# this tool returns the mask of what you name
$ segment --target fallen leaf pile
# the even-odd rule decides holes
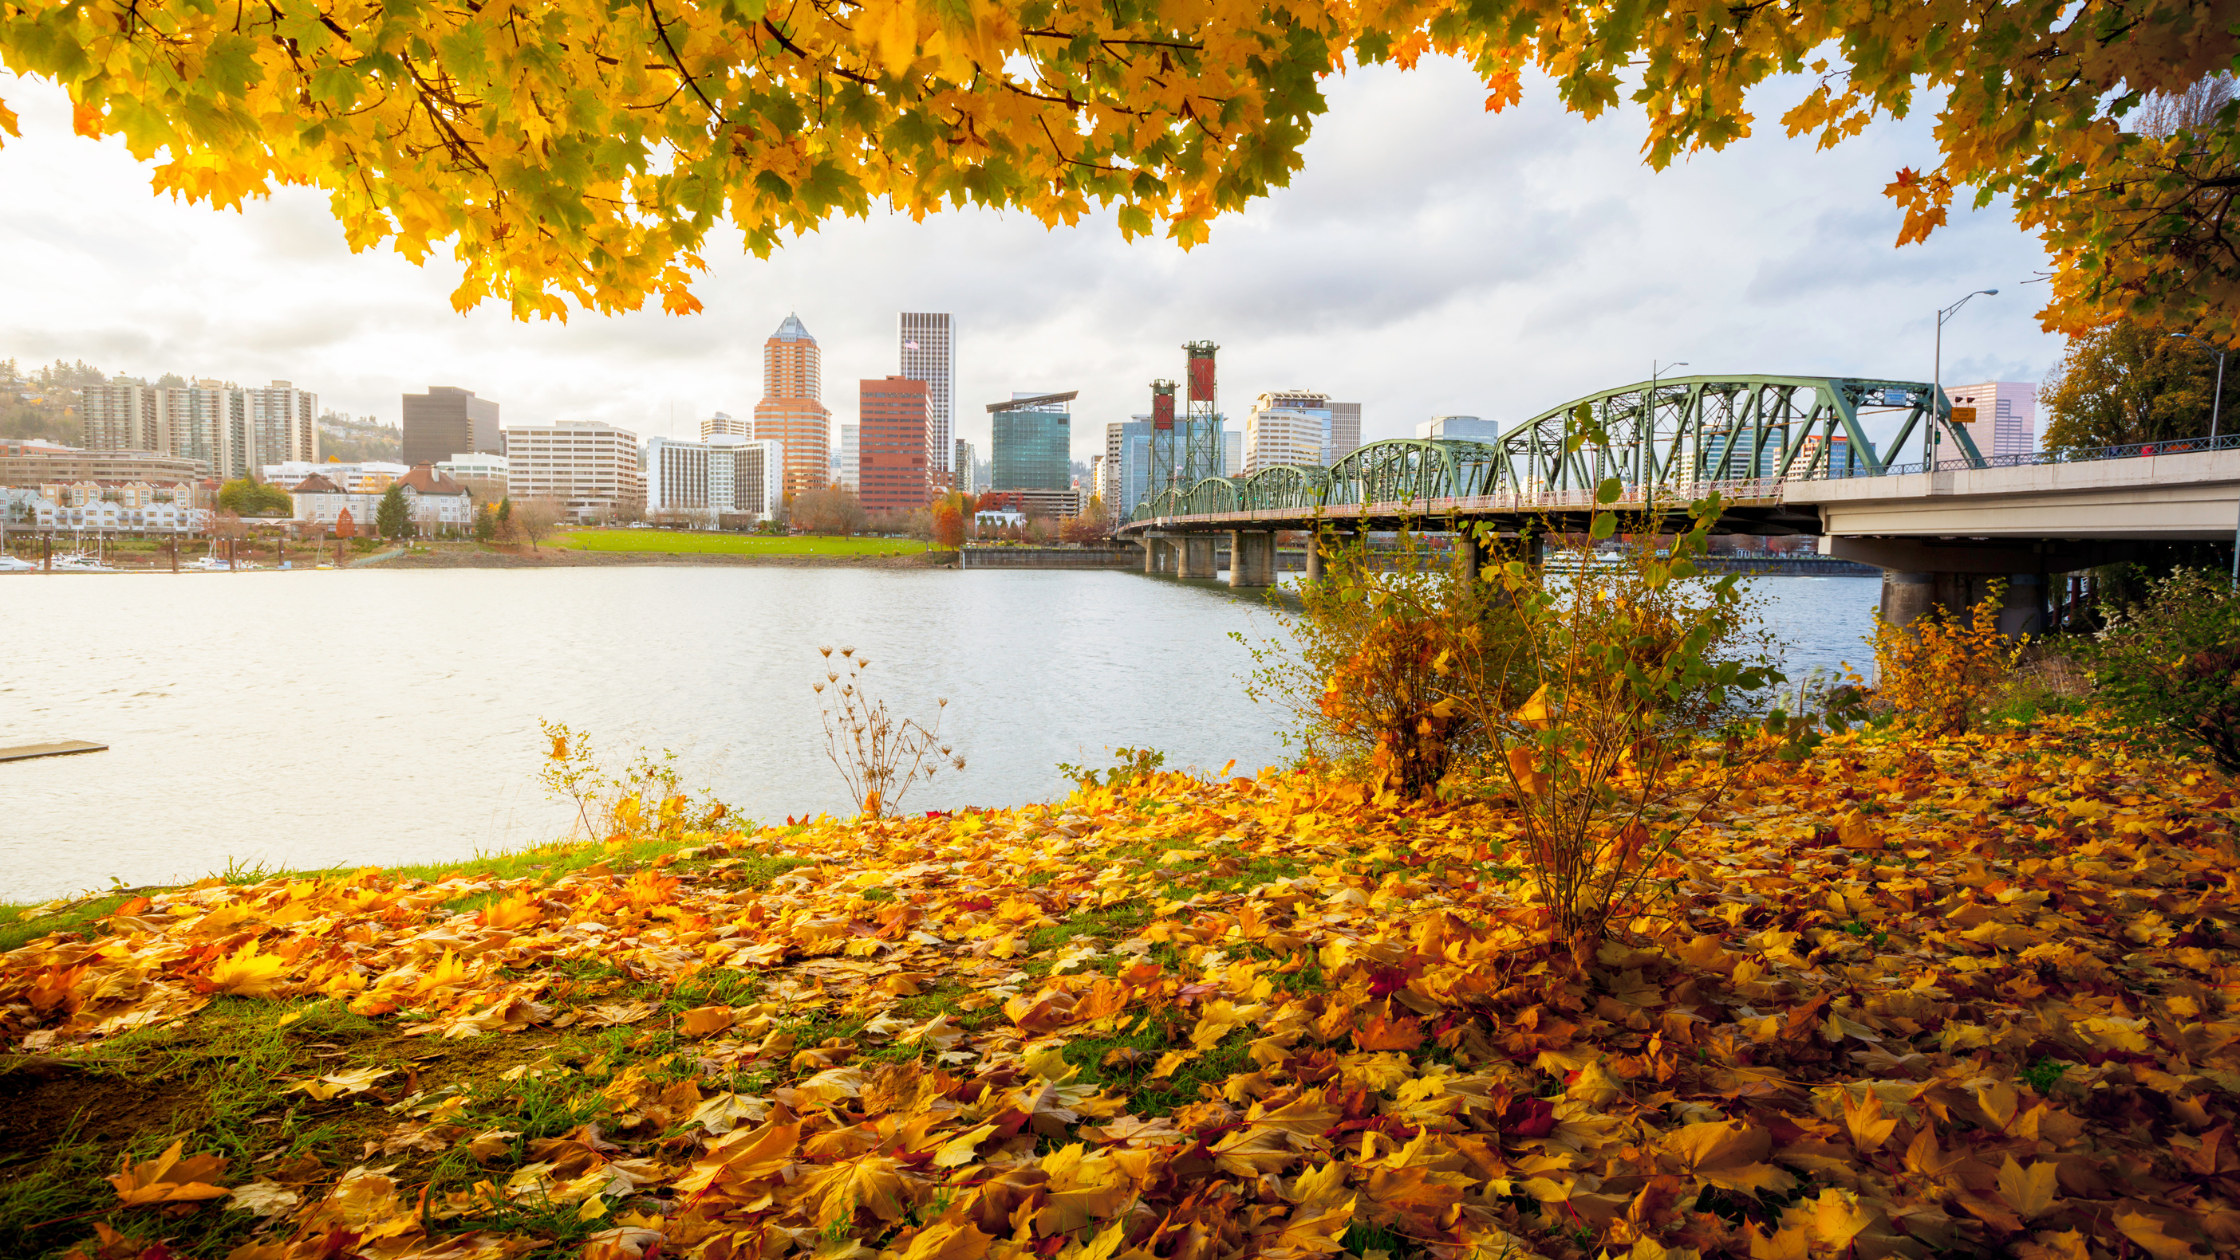
[[[587,1256],[882,1260],[1217,1260],[1418,1253],[1444,1260],[1514,1257],[2203,1257],[2240,1250],[2240,1042],[2232,797],[2212,771],[2134,755],[2087,720],[2050,718],[2026,733],[1930,739],[1867,731],[1832,740],[1802,766],[1769,767],[1719,808],[1584,977],[1545,944],[1501,843],[1514,828],[1491,806],[1400,804],[1307,772],[1210,783],[1168,773],[1080,791],[1057,806],[735,833],[661,865],[540,880],[351,878],[195,888],[128,905],[92,940],[53,936],[4,957],[0,1034],[44,1055],[188,1016],[216,1000],[332,1001],[395,1027],[398,1046],[618,1028],[646,1053],[589,1064],[527,1060],[508,1080],[569,1091],[593,1118],[541,1137],[481,1128],[467,1089],[362,1069],[302,1079],[284,1096],[308,1107],[387,1106],[397,1122],[347,1171],[236,1176],[177,1147],[114,1178],[121,1207],[204,1203],[112,1217],[83,1255],[126,1256],[191,1210],[261,1217],[233,1260],[505,1256],[557,1236],[493,1224],[533,1203]],[[432,1183],[424,1170],[441,1153],[481,1169],[472,1185]],[[732,878],[743,863],[778,855],[801,864],[757,886]],[[608,992],[579,981],[592,963],[617,973]],[[681,999],[720,978],[731,1000]]]

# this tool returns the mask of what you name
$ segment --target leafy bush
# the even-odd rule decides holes
[[[2197,570],[2182,570],[2150,583],[2144,602],[2112,610],[2107,626],[2085,652],[2098,692],[2124,717],[2139,724],[2170,727],[2201,743],[2224,770],[2240,773],[2240,599],[2224,577]]]
[[[1588,547],[1616,533],[1615,515],[1599,512],[1561,582],[1516,558],[1490,568],[1513,625],[1502,636],[1466,635],[1453,694],[1487,746],[1479,788],[1513,805],[1534,893],[1547,913],[1550,933],[1583,967],[1612,922],[1691,825],[1726,796],[1737,775],[1767,758],[1800,758],[1816,738],[1810,722],[1791,719],[1777,708],[1750,726],[1743,722],[1784,680],[1771,663],[1728,656],[1751,641],[1747,598],[1735,574],[1712,578],[1694,567],[1722,506],[1716,496],[1691,505],[1695,525],[1662,554],[1644,537],[1622,550],[1619,563],[1601,562]],[[1620,488],[1612,479],[1598,493],[1602,503],[1614,502]]]
[[[2003,692],[2025,647],[2022,640],[2008,640],[1996,625],[2005,583],[1995,581],[1985,599],[1974,605],[1965,621],[1951,616],[1940,606],[1903,627],[1884,621],[1877,610],[1869,639],[1878,662],[1874,694],[1900,717],[1938,734],[1963,734],[1978,722]]]
[[[1402,528],[1392,549],[1372,551],[1364,542],[1321,541],[1327,560],[1324,579],[1299,588],[1300,614],[1275,613],[1284,636],[1269,644],[1246,644],[1257,661],[1246,687],[1252,697],[1287,710],[1291,727],[1282,734],[1310,759],[1328,760],[1364,773],[1375,785],[1412,797],[1431,793],[1454,766],[1483,747],[1475,726],[1458,705],[1456,669],[1467,637],[1501,639],[1515,619],[1483,581],[1463,580],[1447,554],[1430,550],[1412,529]],[[1478,650],[1472,660],[1497,658]]]

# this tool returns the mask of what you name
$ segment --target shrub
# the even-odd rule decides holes
[[[2112,610],[2106,627],[2084,652],[2099,694],[2121,715],[2138,724],[2172,728],[2202,745],[2226,772],[2240,772],[2240,597],[2224,577],[2197,570],[2181,570],[2149,583],[2144,601]]]
[[[1501,607],[1484,581],[1464,581],[1447,555],[1427,548],[1418,534],[1405,526],[1391,549],[1372,551],[1365,542],[1318,540],[1327,558],[1324,578],[1299,588],[1300,613],[1275,612],[1282,635],[1270,644],[1247,644],[1257,663],[1246,684],[1254,699],[1279,705],[1290,717],[1284,737],[1310,759],[1329,760],[1403,796],[1430,794],[1455,765],[1482,747],[1477,728],[1455,699],[1457,665],[1467,636],[1499,638],[1513,615]],[[1477,651],[1472,660],[1496,659]]]
[[[1870,642],[1877,660],[1876,697],[1903,719],[1937,734],[1962,734],[1978,722],[2002,693],[2023,650],[2024,642],[2005,638],[1996,625],[2005,583],[1994,582],[1984,599],[1972,607],[1965,621],[1938,607],[1903,627],[1884,621],[1877,610]]]
[[[1597,562],[1590,546],[1616,533],[1615,516],[1600,512],[1558,582],[1541,567],[1512,558],[1488,570],[1513,618],[1505,635],[1467,635],[1453,694],[1486,745],[1478,789],[1513,806],[1533,893],[1548,915],[1549,934],[1584,968],[1613,918],[1637,899],[1644,879],[1674,848],[1688,828],[1725,797],[1737,773],[1769,757],[1800,758],[1816,737],[1810,724],[1775,709],[1753,725],[1745,721],[1784,679],[1766,660],[1721,659],[1753,642],[1747,597],[1734,574],[1713,578],[1694,568],[1722,506],[1715,496],[1691,506],[1695,526],[1660,554],[1652,537],[1641,537],[1619,552],[1619,563]],[[1614,479],[1601,486],[1600,502],[1612,502],[1620,491]]]

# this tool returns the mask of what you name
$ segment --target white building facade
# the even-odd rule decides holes
[[[505,429],[509,495],[513,500],[550,499],[562,505],[564,511],[579,520],[633,516],[644,509],[645,491],[640,465],[641,454],[635,434],[597,421],[562,421],[545,424],[511,425]]]
[[[722,524],[751,524],[778,518],[782,510],[784,457],[783,444],[776,440],[752,440],[741,437],[723,436],[708,439],[708,500]]]
[[[84,480],[27,486],[0,487],[0,508],[8,528],[71,531],[88,530],[115,533],[183,534],[207,528],[211,512],[193,507],[193,486],[184,482],[173,484]]]

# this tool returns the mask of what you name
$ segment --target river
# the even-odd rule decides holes
[[[1247,772],[1285,757],[1274,712],[1250,701],[1238,681],[1251,662],[1231,632],[1262,639],[1273,631],[1262,595],[1111,572],[958,572],[794,568],[628,567],[540,570],[379,571],[0,578],[0,624],[8,628],[0,689],[0,746],[75,738],[110,744],[108,752],[0,764],[0,901],[40,900],[98,886],[191,880],[235,861],[281,868],[438,861],[542,841],[565,831],[570,813],[538,787],[540,717],[590,732],[604,755],[672,748],[691,788],[709,787],[741,813],[764,820],[847,807],[818,726],[819,645],[854,646],[871,660],[870,683],[898,715],[929,717],[948,696],[943,728],[969,762],[904,798],[907,809],[1016,804],[1062,792],[1056,762],[1103,764],[1114,746],[1156,746],[1176,765]],[[1754,582],[1794,669],[1857,660],[1879,584],[1873,578],[1770,578]]]

